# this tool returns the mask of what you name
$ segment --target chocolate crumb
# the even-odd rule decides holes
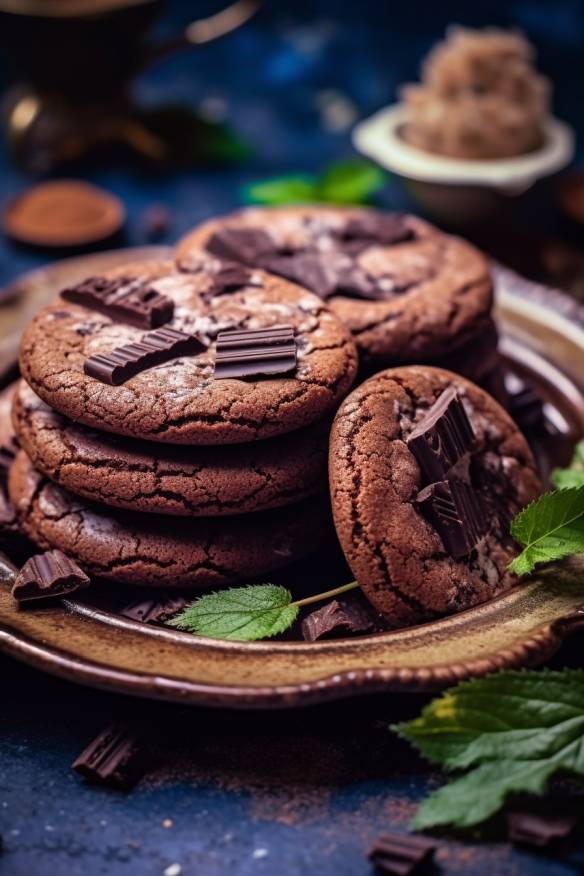
[[[368,854],[369,859],[380,873],[396,876],[412,876],[429,870],[433,865],[433,857],[436,850],[436,843],[424,837],[396,834],[383,834],[377,838]]]
[[[71,593],[79,589],[89,586],[90,580],[77,564],[59,550],[53,550],[32,557],[24,564],[15,581],[12,591],[12,595],[19,603],[47,599]]]
[[[113,724],[100,733],[86,748],[73,763],[72,768],[90,782],[124,790],[128,790],[137,784],[147,771],[152,761],[152,753],[150,748],[136,732],[127,726]]]

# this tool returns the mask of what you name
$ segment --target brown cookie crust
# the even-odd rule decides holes
[[[356,256],[356,264],[373,278],[389,277],[396,287],[407,289],[389,300],[363,300],[338,295],[326,300],[330,307],[351,331],[363,361],[380,366],[427,362],[450,353],[476,333],[488,318],[492,305],[493,291],[487,260],[474,246],[459,238],[444,234],[418,217],[408,216],[404,220],[414,234],[414,239],[389,246],[371,245]],[[317,234],[334,232],[343,227],[349,219],[363,217],[374,211],[357,208],[299,206],[280,208],[249,208],[202,224],[180,241],[176,249],[177,263],[187,270],[216,231],[226,228],[258,228],[266,232],[283,248],[294,251],[314,241]]]
[[[406,445],[407,437],[444,389],[453,385],[458,390],[478,438],[473,458],[477,465],[488,467],[503,479],[506,506],[511,515],[538,496],[540,485],[531,451],[514,422],[490,396],[466,379],[442,369],[412,366],[384,371],[366,381],[348,396],[338,412],[332,428],[329,459],[329,475],[335,527],[345,555],[366,596],[395,628],[463,610],[486,601],[515,585],[518,580],[506,571],[509,562],[518,552],[517,547],[497,525],[468,557],[456,559],[447,554],[439,534],[414,505],[417,494],[424,482],[417,461]]]
[[[227,585],[246,578],[254,580],[309,553],[318,547],[326,529],[326,504],[313,500],[260,515],[250,515],[226,519],[172,519],[155,515],[116,511],[76,497],[46,479],[35,470],[25,453],[21,450],[10,472],[9,492],[23,529],[33,542],[43,549],[57,548],[74,560],[90,575],[130,585],[159,587],[164,589],[185,588],[203,588]]]
[[[97,432],[68,420],[47,406],[25,382],[21,381],[15,394],[12,415],[15,429],[21,445],[39,472],[73,493],[104,504],[137,511],[183,516],[221,516],[261,511],[290,504],[326,489],[329,422],[320,422],[292,434],[244,445],[196,448],[153,444]]]
[[[87,356],[112,352],[114,348],[141,340],[144,331],[59,298],[35,317],[23,335],[20,360],[23,376],[45,402],[72,420],[102,430],[153,441],[181,444],[230,444],[268,438],[298,429],[332,412],[349,389],[356,374],[356,349],[349,333],[319,298],[284,280],[255,271],[252,284],[228,295],[210,295],[215,279],[212,269],[191,274],[177,273],[170,262],[128,265],[106,274],[110,277],[142,278],[175,302],[175,316],[168,326],[188,332],[196,332],[210,343],[209,349],[193,357],[184,357],[142,372],[119,386],[109,386],[84,374],[83,367]],[[288,324],[295,328],[298,347],[298,365],[295,374],[271,379],[213,380],[214,339],[219,331],[238,328],[257,328]]]

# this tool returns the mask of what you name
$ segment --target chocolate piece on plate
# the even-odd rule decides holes
[[[77,590],[88,586],[91,581],[78,565],[59,550],[53,550],[31,557],[24,565],[17,576],[12,592],[13,597],[19,602],[25,602],[46,599],[71,593]]]
[[[453,557],[465,556],[470,553],[482,536],[486,534],[489,528],[489,520],[486,507],[480,495],[469,484],[454,480],[443,480],[429,485],[419,492],[416,501],[421,510],[438,531],[449,554]]]
[[[293,326],[281,326],[257,330],[228,331],[219,333],[217,339],[215,368],[214,375],[215,379],[240,379],[246,377],[252,377],[287,374],[295,370],[297,363],[297,349]]]
[[[276,248],[274,241],[268,234],[258,229],[245,229],[225,228],[214,233],[206,244],[207,251],[222,259],[230,260],[257,267],[262,258],[275,252]]]
[[[536,391],[525,383],[521,378],[512,373],[506,373],[505,378],[505,388],[509,397],[509,412],[522,430],[537,429],[543,429],[545,425],[543,406],[543,401]]]
[[[432,868],[434,853],[437,847],[437,843],[424,837],[398,834],[383,834],[378,837],[368,854],[369,859],[379,872],[399,876],[412,876]]]
[[[151,752],[149,746],[129,727],[113,724],[100,733],[86,748],[73,763],[72,768],[89,781],[124,790],[128,790],[136,784],[148,770],[151,760]]]
[[[347,634],[360,634],[374,631],[376,624],[376,619],[373,612],[365,605],[355,600],[339,600],[335,599],[306,616],[301,623],[302,634],[305,640],[313,642],[328,636]]]
[[[510,841],[538,848],[546,848],[569,837],[573,834],[578,823],[578,817],[570,815],[548,815],[519,811],[508,813],[507,818],[508,837]]]
[[[88,358],[84,364],[84,370],[87,375],[109,385],[119,385],[141,372],[174,359],[198,354],[206,348],[200,339],[193,335],[168,327],[164,327],[143,336],[139,342],[116,348],[109,354],[96,354]]]
[[[133,601],[121,609],[119,613],[127,618],[144,623],[162,623],[180,612],[187,606],[189,601],[181,595],[172,596],[161,594]]]
[[[475,434],[459,395],[454,387],[448,387],[440,396],[407,439],[407,446],[414,455],[427,479],[431,482],[443,480],[449,473],[451,469],[469,453],[475,441]]]
[[[62,290],[61,297],[65,300],[100,312],[114,320],[118,320],[140,328],[149,329],[158,328],[171,320],[174,313],[174,303],[172,299],[158,292],[148,283],[138,278],[124,277],[104,277],[97,276],[90,278],[75,286]]]

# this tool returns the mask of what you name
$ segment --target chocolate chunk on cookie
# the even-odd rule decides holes
[[[506,569],[519,549],[509,536],[509,519],[538,495],[540,487],[531,451],[514,422],[494,400],[474,384],[451,372],[422,365],[383,371],[358,387],[341,405],[332,428],[329,462],[330,486],[336,528],[344,553],[366,596],[394,627],[416,623],[475,606],[509,589],[517,580]]]
[[[316,296],[280,278],[254,270],[232,294],[215,294],[225,278],[223,264],[211,258],[209,264],[192,273],[178,273],[172,263],[154,262],[126,266],[106,274],[108,279],[131,278],[174,302],[174,318],[156,333],[180,332],[197,338],[206,346],[200,351],[178,352],[173,360],[146,367],[116,387],[102,382],[98,375],[85,373],[88,361],[105,362],[106,372],[120,347],[139,351],[145,332],[87,307],[58,299],[38,314],[25,331],[21,348],[21,370],[26,380],[45,402],[72,420],[120,435],[159,442],[182,444],[230,444],[268,438],[296,430],[333,412],[352,384],[356,371],[356,349],[349,332]],[[249,330],[260,331],[289,325],[294,335],[297,365],[285,373],[218,380],[214,377],[216,337],[223,332]]]
[[[50,479],[74,493],[105,504],[131,510],[183,516],[220,516],[255,512],[290,504],[316,493],[326,491],[326,471],[330,420],[319,422],[293,433],[264,441],[221,447],[185,447],[142,442],[95,431],[66,419],[46,405],[22,380],[14,397],[13,422],[21,444],[37,469]]]
[[[492,302],[492,286],[487,261],[473,246],[460,239],[444,234],[416,217],[355,208],[302,206],[281,208],[251,208],[202,224],[179,242],[175,255],[180,268],[186,271],[198,268],[202,251],[252,267],[259,267],[304,286],[325,300],[353,334],[362,363],[370,367],[430,362],[450,355],[487,329]]]
[[[256,579],[272,570],[288,564],[316,550],[327,533],[327,504],[310,498],[296,505],[264,513],[220,519],[174,519],[157,515],[122,512],[75,497],[38,474],[22,450],[10,471],[9,492],[23,529],[33,542],[43,549],[58,549],[76,562],[92,577],[138,586],[158,587],[164,589],[210,587],[230,584],[245,578]]]

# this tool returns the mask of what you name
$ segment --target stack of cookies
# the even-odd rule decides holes
[[[250,579],[261,582],[263,575],[316,549],[332,520],[327,497],[326,465],[331,418],[356,377],[357,353],[350,332],[316,295],[276,275],[212,259],[190,271],[178,271],[173,262],[152,262],[126,266],[67,289],[32,321],[23,335],[20,364],[23,380],[15,392],[12,415],[20,450],[11,468],[8,489],[22,529],[39,548],[62,551],[92,576],[121,583],[169,588],[208,588]]]
[[[251,208],[202,224],[179,242],[175,256],[181,270],[190,270],[199,263],[201,251],[252,268],[261,268],[277,276],[287,278],[318,295],[351,331],[358,349],[362,376],[384,368],[413,364],[429,364],[460,373],[505,400],[497,349],[497,333],[492,316],[493,290],[488,263],[482,254],[466,241],[446,235],[416,217],[356,208],[302,206],[273,209]]]

